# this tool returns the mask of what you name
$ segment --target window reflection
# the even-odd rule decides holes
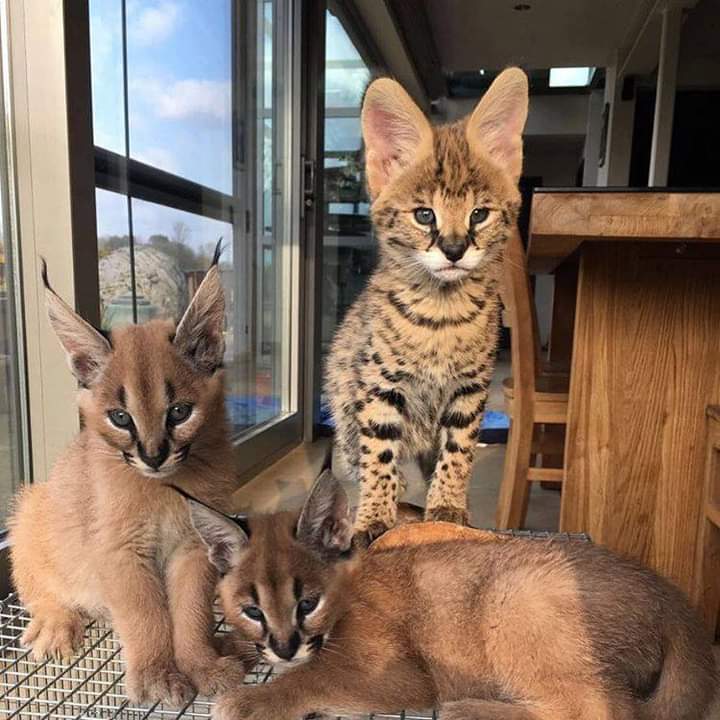
[[[90,0],[94,142],[99,146],[120,153],[125,153],[123,46],[123,4],[126,9],[126,28],[129,156],[134,159],[224,192],[232,192],[231,78],[232,74],[231,0],[215,0],[211,3],[200,3],[195,0],[152,0],[124,3],[120,0]]]
[[[224,239],[220,270],[226,295],[226,357],[227,410],[236,434],[293,411],[290,402],[290,286],[288,269],[285,176],[289,171],[283,89],[287,30],[277,20],[287,16],[287,0],[257,0],[252,3],[235,3],[229,0],[200,3],[189,0],[160,0],[137,3],[118,0],[90,0],[91,24],[95,124],[98,244],[102,323],[105,328],[162,317],[178,319],[207,271],[218,238]],[[123,67],[122,6],[126,7],[127,69]],[[126,88],[128,99],[127,115],[121,100]],[[240,124],[233,134],[232,118]],[[235,69],[243,64],[239,78]]]
[[[369,219],[369,203],[365,187],[360,120],[361,104],[365,89],[370,79],[370,72],[339,20],[328,11],[326,17],[324,191],[323,295],[322,310],[322,356],[327,353],[337,325],[362,289],[375,263],[375,251]],[[329,418],[325,404],[321,398],[320,423],[325,424]]]

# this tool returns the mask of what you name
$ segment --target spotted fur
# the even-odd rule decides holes
[[[521,134],[527,111],[527,80],[522,70],[510,69],[500,75],[471,116],[454,124],[433,128],[402,88],[390,79],[377,80],[369,87],[362,110],[368,183],[372,201],[372,218],[379,247],[379,263],[366,288],[349,311],[335,337],[327,367],[326,387],[336,428],[336,445],[348,469],[360,481],[361,497],[355,522],[356,532],[368,540],[395,524],[398,497],[404,486],[398,463],[406,457],[423,457],[432,466],[425,517],[466,523],[466,493],[496,352],[500,309],[499,290],[504,246],[517,216],[520,200],[517,184],[521,168]],[[415,216],[418,208],[432,209],[435,221],[424,226]]]

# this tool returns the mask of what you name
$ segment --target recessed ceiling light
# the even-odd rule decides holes
[[[590,82],[595,68],[585,67],[574,67],[572,68],[551,68],[549,72],[549,79],[548,83],[549,87],[586,87]]]
[[[513,9],[516,11],[527,11],[531,9],[531,5],[526,3],[521,3],[514,5]]]

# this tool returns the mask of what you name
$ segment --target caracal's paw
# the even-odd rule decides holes
[[[425,521],[441,521],[467,526],[469,522],[468,512],[466,508],[461,508],[445,505],[426,509]]]
[[[186,669],[186,673],[191,679],[200,695],[210,697],[217,695],[241,686],[245,673],[242,661],[236,656],[227,655],[219,657],[204,664]]]
[[[213,709],[212,720],[284,720],[288,715],[277,704],[272,702],[272,698],[264,687],[246,687],[226,693],[221,696]]]
[[[82,645],[85,627],[84,619],[77,613],[63,611],[56,614],[43,614],[32,618],[20,641],[23,646],[32,648],[32,656],[37,662],[47,657],[62,661],[69,661]]]
[[[172,707],[180,707],[191,701],[195,694],[195,689],[185,675],[179,672],[172,662],[157,661],[140,668],[133,668],[130,663],[126,675],[126,692],[131,701],[138,703],[148,702],[153,703],[159,701]]]

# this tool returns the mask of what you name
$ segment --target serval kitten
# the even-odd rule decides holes
[[[196,690],[210,695],[242,679],[243,668],[236,658],[222,657],[214,645],[212,611],[216,574],[188,518],[185,503],[169,482],[222,508],[236,486],[233,451],[225,419],[222,363],[224,351],[224,298],[216,258],[178,326],[164,319],[115,329],[107,338],[83,320],[45,283],[50,322],[66,352],[69,364],[81,387],[78,397],[81,431],[55,463],[48,482],[28,486],[19,497],[11,523],[13,582],[33,618],[21,639],[37,657],[69,657],[81,643],[88,616],[108,616],[120,638],[127,664],[125,686],[130,699],[185,704]]]
[[[516,220],[520,202],[518,183],[522,165],[522,133],[528,109],[528,81],[523,71],[512,67],[499,75],[470,116],[461,122],[433,128],[398,82],[379,78],[368,87],[362,110],[362,127],[366,150],[366,173],[372,204],[371,215],[379,245],[379,262],[365,289],[346,316],[335,337],[327,365],[326,388],[336,429],[336,444],[348,469],[360,481],[360,501],[355,522],[357,543],[364,544],[395,524],[398,494],[405,487],[397,465],[405,457],[418,457],[431,471],[425,518],[467,523],[466,493],[493,366],[499,328],[501,270],[504,246]]]

